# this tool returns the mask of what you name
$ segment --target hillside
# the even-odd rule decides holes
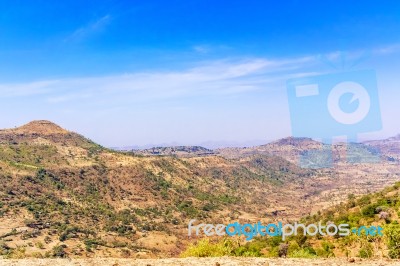
[[[302,216],[306,211],[295,207],[297,199],[301,198],[302,192],[290,193],[314,172],[302,169],[280,158],[259,156],[230,160],[216,156],[184,158],[149,156],[144,157],[105,149],[80,135],[66,130],[48,121],[34,121],[22,127],[0,131],[0,180],[3,185],[0,189],[0,241],[1,253],[8,257],[41,256],[52,257],[89,257],[93,256],[134,257],[170,256],[177,255],[187,243],[186,232],[187,221],[194,218],[217,222],[233,219],[252,219],[277,210],[287,210],[282,216]],[[272,206],[276,202],[281,202],[279,206]]]
[[[363,234],[359,237],[353,234],[346,237],[333,238],[328,241],[332,244],[332,252],[337,255],[344,254],[348,256],[357,256],[363,258],[371,258],[388,257],[394,259],[400,259],[400,186],[400,181],[393,186],[386,188],[379,192],[356,197],[352,194],[348,195],[348,200],[347,202],[321,212],[317,214],[304,219],[305,222],[310,222],[323,221],[324,223],[333,222],[337,224],[344,223],[349,224],[351,228],[359,228],[362,226],[379,226],[383,228],[383,236],[366,236]]]
[[[379,150],[388,157],[388,159],[393,161],[396,160],[400,160],[400,133],[399,135],[389,138],[383,140],[379,140],[369,141],[365,142],[366,145],[373,147]]]
[[[281,153],[252,153],[229,157],[216,154],[190,156],[146,155],[114,151],[103,147],[78,134],[64,129],[48,121],[34,121],[19,128],[0,130],[0,181],[3,185],[0,189],[0,251],[6,258],[40,257],[116,257],[139,258],[178,256],[194,239],[187,238],[187,223],[192,219],[215,224],[233,221],[248,222],[279,220],[285,221],[297,219],[341,202],[351,193],[358,195],[378,190],[400,180],[399,166],[397,162],[382,161],[377,164],[345,165],[333,168],[313,170],[301,168],[284,155],[304,143],[305,147],[319,144],[307,139],[301,140],[279,141],[263,148],[285,151]]]
[[[318,142],[308,138],[300,138],[288,137],[263,145],[251,147],[237,148],[225,148],[217,149],[217,152],[223,156],[229,158],[234,158],[252,155],[259,154],[266,154],[271,155],[276,154],[287,159],[289,159],[294,162],[298,160],[295,157],[303,151],[308,150],[317,149],[321,147],[321,144]]]
[[[214,150],[207,149],[199,146],[185,146],[155,147],[148,149],[131,150],[136,155],[150,156],[155,155],[165,156],[188,157],[219,155],[228,159],[235,159],[257,155],[261,155],[279,157],[305,168],[328,168],[335,166],[346,164],[363,163],[375,163],[379,161],[388,162],[394,162],[399,160],[400,148],[400,135],[383,140],[369,141],[361,143],[335,143],[331,146],[314,140],[310,138],[303,138],[289,137],[277,140],[267,144],[250,147],[222,148]],[[330,160],[332,164],[326,163]]]
[[[400,149],[395,148],[400,144],[394,137],[383,141],[377,141],[362,143],[335,143],[331,146],[308,138],[302,138],[288,137],[267,144],[258,146],[241,148],[225,148],[216,150],[217,153],[226,158],[238,158],[258,154],[271,155],[283,158],[295,164],[301,165],[305,168],[317,168],[324,167],[327,156],[331,156],[331,160],[334,165],[352,163],[369,163],[379,161],[395,161],[389,159],[388,155],[393,155],[397,160]],[[332,167],[333,165],[328,165],[328,167]]]
[[[357,257],[361,259],[400,259],[400,182],[379,192],[356,197],[352,194],[348,195],[348,201],[306,217],[298,222],[307,226],[311,224],[326,226],[330,224],[338,225],[347,223],[350,234],[346,236],[337,235],[332,236],[316,234],[316,236],[304,235],[300,228],[297,235],[290,236],[283,240],[281,236],[269,237],[271,236],[260,237],[241,245],[240,240],[233,238],[211,242],[206,239],[202,240],[191,246],[183,253],[183,257],[197,256],[201,257],[228,256],[252,256],[256,257],[263,256],[272,257],[307,258],[311,259],[340,257],[351,258]],[[367,234],[366,228],[370,228],[372,234]],[[327,234],[324,228],[323,233]]]

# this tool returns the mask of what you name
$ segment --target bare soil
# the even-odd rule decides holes
[[[237,266],[241,265],[264,266],[277,266],[290,265],[299,266],[322,265],[326,266],[353,265],[368,265],[372,266],[395,265],[400,265],[400,261],[388,260],[367,260],[355,259],[355,261],[350,261],[346,259],[278,259],[256,258],[239,258],[224,257],[220,258],[205,258],[163,259],[88,259],[34,259],[12,260],[0,260],[0,265],[3,266],[65,266],[109,266],[162,266],[166,265],[175,266],[184,266],[188,265],[193,266]]]

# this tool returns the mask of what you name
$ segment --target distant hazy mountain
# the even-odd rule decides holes
[[[192,146],[198,146],[206,148],[211,150],[220,148],[233,147],[250,147],[258,145],[262,145],[271,141],[263,140],[254,140],[252,141],[242,141],[244,142],[236,141],[209,141],[203,142],[196,144],[190,145],[182,143],[175,142],[169,143],[151,144],[141,145],[137,145],[117,147],[111,147],[109,148],[121,151],[142,150],[149,149],[157,147],[169,147],[184,146],[188,147]]]
[[[392,158],[399,160],[400,160],[400,134],[383,140],[378,140],[368,141],[364,142],[365,144],[376,148],[383,154],[387,156],[391,159]]]
[[[196,156],[215,155],[216,153],[212,150],[203,147],[197,146],[173,146],[171,147],[155,147],[148,149],[137,150],[133,150],[131,151],[135,154],[142,155],[159,155],[172,156],[185,157]]]

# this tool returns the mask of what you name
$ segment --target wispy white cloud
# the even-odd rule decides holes
[[[205,45],[195,45],[197,46],[193,46],[193,50],[196,52],[204,54],[208,53],[210,51],[210,47]]]
[[[319,60],[326,65],[334,69],[348,70],[353,68],[372,59],[375,56],[382,56],[395,54],[400,52],[400,44],[394,44],[375,48],[371,49],[364,49],[348,51],[334,51],[329,53],[323,54],[318,56]]]
[[[0,92],[2,97],[20,97],[36,95],[45,95],[52,92],[54,90],[52,89],[54,85],[58,84],[59,81],[55,80],[46,80],[44,81],[37,81],[25,83],[20,83],[0,84]]]
[[[60,79],[28,83],[0,85],[0,90],[4,95],[9,97],[30,96],[39,94],[45,98],[47,102],[56,104],[64,102],[85,100],[96,101],[103,101],[112,99],[118,102],[144,102],[150,100],[203,96],[224,95],[229,95],[264,89],[281,77],[287,77],[282,73],[277,76],[271,74],[289,70],[296,65],[307,63],[314,60],[310,57],[275,61],[261,58],[235,61],[229,60],[220,60],[200,64],[196,67],[179,71],[161,72],[144,72],[120,75],[98,77],[72,78]]]
[[[64,41],[68,42],[69,41],[79,41],[97,32],[99,32],[103,30],[111,21],[111,16],[109,15],[105,15],[97,20],[77,29],[71,34],[64,39]]]
[[[332,70],[317,56],[273,60],[264,58],[229,59],[198,62],[188,68],[179,70],[138,72],[126,74],[92,77],[62,78],[31,82],[10,84],[0,84],[0,94],[3,100],[3,113],[16,106],[13,117],[27,117],[31,119],[47,117],[51,120],[61,118],[72,124],[81,123],[83,131],[94,136],[100,136],[100,131],[127,145],[136,137],[138,142],[147,143],[153,138],[158,141],[182,139],[203,139],[205,133],[203,125],[207,125],[210,132],[215,132],[222,138],[233,133],[246,135],[248,131],[257,132],[252,138],[258,138],[272,127],[279,129],[282,135],[290,134],[288,115],[281,115],[287,113],[285,89],[287,79],[322,74]],[[118,127],[126,126],[130,131],[122,137],[114,131]],[[338,61],[341,57],[340,52],[325,55],[329,60]],[[350,53],[350,59],[356,58],[355,53]],[[387,99],[396,99],[391,94]],[[163,134],[159,134],[160,128],[164,129]],[[392,104],[393,111],[397,105]],[[258,103],[253,99],[261,99]]]
[[[379,48],[373,50],[374,53],[377,54],[383,54],[383,55],[396,53],[400,52],[400,44],[398,43],[399,44],[394,44]]]
[[[69,101],[73,100],[82,99],[89,99],[94,96],[93,95],[85,93],[86,94],[76,93],[68,93],[58,96],[59,95],[54,96],[51,96],[46,98],[47,102],[55,104]]]

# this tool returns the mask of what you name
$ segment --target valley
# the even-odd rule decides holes
[[[370,146],[383,147],[380,161],[375,163],[350,163],[343,160],[346,147],[341,143],[333,147],[335,168],[306,169],[299,166],[298,156],[306,151],[320,148],[322,144],[307,138],[286,138],[265,145],[248,148],[227,148],[213,151],[199,147],[175,147],[150,149],[139,152],[111,150],[103,147],[78,134],[47,121],[40,120],[17,128],[0,130],[0,180],[3,185],[0,189],[0,252],[6,258],[66,258],[114,257],[119,258],[157,258],[176,257],[197,239],[187,237],[187,222],[192,219],[215,224],[233,221],[246,222],[295,221],[346,201],[350,195],[361,195],[378,191],[400,180],[399,158],[395,156],[396,151],[385,149],[394,139],[363,144],[360,149],[366,149]]]

